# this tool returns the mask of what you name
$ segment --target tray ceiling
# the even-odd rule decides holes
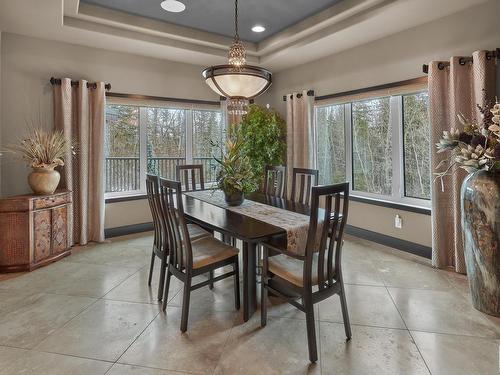
[[[131,14],[210,32],[229,37],[234,36],[234,0],[181,0],[186,6],[186,10],[180,13],[171,13],[163,10],[160,6],[161,0],[81,0],[81,3],[97,5]],[[239,11],[240,37],[244,40],[251,42],[259,42],[272,35],[337,3],[342,0],[240,0],[239,5]],[[266,26],[266,31],[259,33],[252,32],[251,28],[256,24]]]

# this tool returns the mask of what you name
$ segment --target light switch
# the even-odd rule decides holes
[[[399,229],[401,229],[403,224],[402,219],[402,218],[398,213],[395,217],[395,227]]]

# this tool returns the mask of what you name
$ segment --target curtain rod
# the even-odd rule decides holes
[[[53,85],[60,85],[61,83],[61,79],[59,78],[50,77],[50,83]],[[95,82],[93,83],[87,82],[87,88],[91,88],[95,89],[97,88],[97,84]],[[71,81],[71,86],[74,87],[78,87],[79,85],[79,81]],[[106,83],[105,85],[105,89],[107,90],[111,90],[111,85],[110,83]]]
[[[307,92],[307,96],[315,96],[315,94],[314,90],[308,90]],[[299,98],[301,98],[303,94],[302,93],[298,93],[296,96]],[[286,101],[287,99],[287,95],[284,95],[283,97],[283,101]],[[293,95],[290,95],[290,99],[294,100],[293,99]]]
[[[487,51],[486,56],[488,60],[495,58],[500,59],[500,48],[495,49],[497,50]],[[462,57],[458,60],[460,65],[464,65],[468,62],[472,62],[473,61],[473,57],[471,56],[469,57]],[[450,65],[449,61],[442,61],[438,62],[438,69],[441,70]],[[423,72],[423,73],[428,74],[429,68],[428,64],[424,64],[422,68]]]
[[[249,104],[254,104],[255,102],[255,100],[254,99],[250,99],[248,100]],[[220,96],[220,101],[226,101],[227,99],[226,97],[222,96]]]
[[[426,76],[422,76],[422,77],[400,81],[384,84],[358,89],[342,92],[320,96],[318,96],[314,99],[317,101],[342,97],[360,94],[372,91],[384,90],[401,86],[405,86],[414,84],[423,83],[428,80]]]
[[[154,96],[134,94],[119,93],[113,92],[107,92],[106,95],[108,97],[125,98],[129,99],[146,100],[160,101],[171,102],[183,103],[192,104],[198,104],[213,105],[215,106],[220,105],[220,101],[212,101],[191,99],[177,98]]]

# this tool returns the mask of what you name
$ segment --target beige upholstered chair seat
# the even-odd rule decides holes
[[[196,269],[230,258],[238,254],[238,249],[228,245],[217,239],[212,237],[205,236],[194,241],[192,241],[193,263],[193,268]]]
[[[190,239],[193,241],[200,238],[208,236],[211,236],[211,233],[205,230],[199,226],[195,224],[187,224],[187,228],[189,233]]]
[[[282,255],[279,255],[268,258],[268,268],[270,272],[287,281],[299,287],[303,287],[303,273],[304,261],[280,254]],[[312,269],[312,282],[313,286],[318,284],[318,254],[314,254]],[[326,266],[327,262],[325,260],[325,280],[327,277],[327,271]]]

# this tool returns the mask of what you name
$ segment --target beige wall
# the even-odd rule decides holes
[[[7,110],[1,111],[2,137],[0,145],[13,142],[23,136],[26,121],[37,119],[41,112],[46,127],[52,127],[52,101],[51,86],[48,81],[50,77],[70,77],[74,79],[103,80],[112,84],[112,91],[116,92],[210,100],[218,100],[218,98],[201,79],[201,66],[184,64],[62,43],[3,33],[1,37],[1,107]],[[146,200],[130,202],[106,204],[106,228],[151,221]],[[0,175],[1,193],[5,196],[30,192],[26,180],[28,170],[22,163],[8,156],[0,158],[1,171]]]
[[[314,89],[317,96],[403,80],[422,76],[422,64],[437,59],[447,59],[454,55],[465,55],[470,56],[473,51],[479,49],[493,49],[500,46],[500,33],[498,25],[498,14],[500,14],[500,1],[492,0],[487,3],[427,24],[422,25],[374,42],[339,53],[317,61],[275,73],[272,89],[258,102],[269,103],[285,115],[285,105],[282,100],[283,95],[304,89]],[[350,208],[350,224],[355,226],[427,246],[431,246],[432,240],[430,216],[364,204],[353,201]],[[403,218],[403,229],[394,228],[394,216],[399,213]]]

